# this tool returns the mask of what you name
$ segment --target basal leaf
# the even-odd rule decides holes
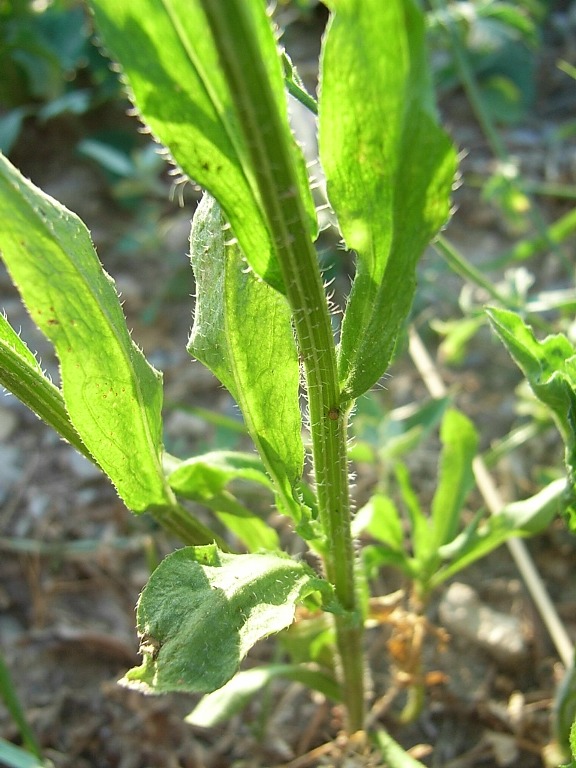
[[[458,411],[451,409],[446,412],[441,426],[440,435],[443,446],[438,475],[438,485],[432,503],[431,513],[433,530],[432,539],[432,547],[434,551],[454,538],[459,528],[462,508],[467,495],[475,484],[472,462],[477,452],[478,442],[477,432],[469,419]]]
[[[556,480],[530,498],[508,504],[498,513],[481,522],[478,518],[451,541],[441,547],[438,552],[440,559],[447,563],[443,568],[437,568],[430,581],[431,588],[437,586],[472,563],[485,556],[512,537],[524,537],[534,535],[547,528],[555,517],[561,513],[564,507],[566,484],[564,480]]]
[[[339,357],[340,382],[345,397],[354,398],[368,390],[386,371],[399,330],[409,312],[415,287],[415,266],[428,242],[449,217],[449,196],[455,172],[455,151],[445,133],[436,125],[428,67],[425,59],[423,15],[414,1],[408,0],[338,0],[323,44],[319,109],[319,135],[320,157],[327,179],[327,191],[347,247],[357,252],[356,274],[343,321]]]
[[[285,299],[247,269],[237,245],[225,245],[224,221],[220,208],[211,197],[205,195],[194,217],[191,239],[191,258],[198,290],[196,309],[188,350],[214,373],[233,395],[240,407],[250,434],[270,475],[274,479],[283,509],[300,523],[303,512],[298,497],[297,487],[302,473],[304,453],[301,435],[301,415],[299,403],[300,373],[289,308]]]
[[[249,140],[258,141],[258,136],[248,137],[242,126],[245,115],[239,116],[235,99],[238,95],[227,78],[201,0],[91,0],[97,29],[111,55],[120,63],[136,106],[157,139],[165,145],[184,173],[208,190],[221,204],[244,253],[257,274],[280,291],[284,289],[281,273],[257,178],[257,169],[251,160]],[[259,68],[244,65],[237,68],[237,75],[267,79],[274,97],[274,107],[280,116],[284,141],[289,142],[299,175],[299,192],[305,202],[311,230],[315,227],[315,214],[302,156],[289,131],[282,65],[264,4],[258,0],[245,0],[241,9],[258,44]],[[225,41],[228,53],[241,55],[247,47],[247,41],[236,29],[236,35]],[[269,131],[269,114],[259,115],[258,130]],[[213,4],[212,13],[231,11],[225,3]]]
[[[537,340],[532,331],[516,313],[492,307],[486,310],[493,328],[517,364],[523,372],[536,396],[549,407],[552,412],[566,447],[565,457],[572,487],[576,490],[576,350],[570,341],[562,334],[551,335],[541,341]]]
[[[51,426],[65,439],[90,460],[94,460],[71,423],[60,391],[43,372],[34,355],[10,325],[4,316],[0,314],[0,384],[12,393],[44,421]]]
[[[186,547],[168,556],[153,573],[140,598],[137,611],[138,630],[141,637],[142,666],[129,671],[123,681],[127,685],[155,693],[171,691],[210,692],[222,687],[237,671],[241,661],[256,642],[291,625],[297,601],[326,584],[306,565],[286,557],[268,554],[232,555],[221,552],[213,544],[205,547]]]
[[[60,361],[63,397],[70,420],[87,449],[116,486],[127,506],[135,512],[170,503],[174,498],[164,479],[160,462],[162,385],[160,374],[149,365],[130,337],[113,283],[102,269],[85,226],[76,216],[22,177],[8,161],[0,154],[0,248],[3,259],[34,321],[55,347]]]
[[[185,719],[190,724],[206,728],[221,724],[243,709],[255,695],[262,691],[264,687],[277,678],[282,678],[302,683],[309,688],[319,691],[335,701],[341,700],[341,692],[333,677],[312,667],[299,664],[273,664],[239,672],[224,686],[218,690],[203,697],[197,706]]]
[[[404,535],[402,527],[402,521],[398,510],[391,498],[381,493],[376,493],[369,500],[357,513],[352,524],[353,535],[356,536],[365,531],[379,541],[386,543],[394,550],[403,550]]]

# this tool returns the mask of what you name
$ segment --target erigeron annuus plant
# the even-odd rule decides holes
[[[454,148],[436,120],[425,55],[423,15],[414,0],[334,0],[321,54],[318,111],[319,153],[329,199],[345,246],[356,254],[356,271],[336,340],[314,243],[318,233],[317,215],[303,155],[289,128],[287,91],[317,110],[279,46],[262,0],[89,0],[98,33],[113,59],[120,63],[133,101],[147,126],[183,172],[207,191],[194,217],[190,242],[197,295],[189,352],[216,375],[237,401],[258,454],[213,452],[181,461],[164,453],[161,431],[162,379],[131,340],[112,281],[103,271],[81,220],[22,178],[5,158],[0,158],[0,246],[5,263],[33,319],[54,345],[61,365],[61,389],[53,385],[5,318],[0,318],[0,373],[4,384],[109,476],[129,509],[138,514],[147,512],[188,545],[166,558],[152,575],[138,603],[138,626],[144,663],[126,674],[125,683],[147,691],[215,691],[232,679],[253,643],[291,625],[299,601],[330,616],[335,636],[335,663],[327,668],[294,663],[269,667],[269,675],[281,674],[304,682],[346,705],[348,733],[363,730],[365,719],[363,633],[368,604],[353,542],[348,453],[348,420],[356,400],[376,384],[387,368],[412,301],[417,260],[447,217],[456,164]],[[239,478],[270,488],[277,507],[322,565],[317,571],[281,550],[276,530],[233,496],[228,484]],[[434,545],[438,549],[454,540],[474,440],[469,440],[456,482],[462,486],[447,518],[438,504]],[[182,506],[189,498],[211,509],[234,537],[220,537]],[[313,480],[304,473],[303,423],[310,433]],[[462,454],[457,419],[450,438],[458,461]],[[426,552],[428,570],[441,564],[436,552]],[[303,386],[307,405],[303,414],[299,400]],[[247,552],[233,552],[237,540]]]

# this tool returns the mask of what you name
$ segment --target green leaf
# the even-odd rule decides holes
[[[226,490],[229,483],[235,480],[255,482],[269,489],[273,489],[273,485],[265,472],[262,462],[253,454],[228,451],[215,451],[180,462],[177,466],[167,477],[168,483],[176,493],[188,499],[204,504],[212,509],[227,528],[245,544],[249,551],[255,552],[263,549],[276,550],[280,548],[278,536],[274,529],[244,506],[230,493]]]
[[[437,125],[432,105],[432,90],[424,47],[425,30],[422,13],[412,0],[341,0],[334,4],[335,10],[323,43],[319,113],[319,135],[320,157],[326,175],[328,196],[347,246],[357,252],[356,275],[344,317],[339,354],[340,383],[345,397],[352,399],[367,391],[383,374],[389,363],[399,331],[409,311],[415,287],[415,266],[428,242],[448,218],[450,193],[455,173],[455,152],[448,138]]]
[[[460,514],[466,497],[475,483],[472,462],[477,452],[478,442],[477,432],[469,419],[458,411],[451,409],[446,412],[441,427],[440,435],[443,446],[439,469],[438,484],[432,503],[431,511],[432,525],[431,549],[433,553],[456,536],[460,523]]]
[[[385,731],[381,730],[377,730],[374,735],[373,738],[381,754],[385,761],[386,768],[425,768],[424,764],[418,761],[407,752]]]
[[[232,480],[245,480],[255,482],[268,488],[273,487],[265,471],[262,462],[253,454],[229,451],[211,451],[211,452],[182,461],[167,476],[168,483],[174,491],[185,498],[197,501],[207,500],[222,492]]]
[[[27,751],[19,750],[15,747],[11,765],[24,765],[27,759],[29,765],[39,766],[42,761],[42,755],[40,747],[33,731],[29,723],[15,688],[9,671],[2,654],[0,652],[0,696],[19,731]],[[8,758],[11,745],[7,742],[5,744],[0,743],[0,760],[3,751]],[[22,761],[18,764],[17,759]]]
[[[329,587],[307,565],[282,556],[267,554],[232,555],[221,552],[214,544],[203,547],[188,547],[177,551],[166,558],[153,573],[140,597],[137,612],[138,629],[141,639],[142,666],[130,670],[123,680],[124,684],[154,693],[171,691],[210,692],[219,688],[232,678],[249,649],[258,641],[289,626],[293,620],[296,602],[308,594]]]
[[[402,550],[404,538],[401,516],[392,499],[381,493],[376,493],[369,500],[357,513],[352,524],[352,532],[354,537],[365,531],[377,540],[385,543],[395,550]]]
[[[535,394],[552,412],[563,439],[566,448],[565,459],[572,487],[576,490],[576,350],[569,340],[562,334],[551,335],[540,341],[536,339],[530,327],[515,313],[490,306],[486,311],[493,328],[517,364],[523,372]]]
[[[97,28],[111,54],[121,65],[135,104],[157,139],[167,146],[173,158],[185,174],[210,192],[221,204],[244,253],[259,276],[278,290],[285,290],[266,212],[266,201],[262,200],[257,176],[258,170],[252,162],[250,141],[257,142],[260,137],[247,135],[243,128],[245,114],[238,115],[235,99],[238,95],[227,75],[200,0],[90,0]],[[299,174],[299,191],[305,203],[311,231],[315,228],[315,213],[303,158],[289,130],[282,64],[263,2],[244,2],[243,12],[259,50],[258,73],[251,65],[240,67],[237,74],[266,79],[272,92],[285,142],[289,143]],[[248,43],[237,30],[235,37],[225,42],[230,56],[241,55]],[[256,115],[260,132],[270,128],[270,114]],[[227,13],[229,4],[217,3],[212,9],[213,14]],[[262,99],[250,107],[257,111],[262,105]]]
[[[43,761],[21,748],[0,737],[0,765],[10,768],[53,768],[53,764],[49,761]]]
[[[406,508],[410,525],[410,538],[415,556],[422,561],[429,553],[432,534],[432,528],[430,520],[424,513],[422,509],[417,496],[412,486],[410,476],[408,470],[404,464],[398,463],[395,467],[395,473],[402,499]]]
[[[85,446],[115,485],[126,505],[137,513],[152,506],[169,504],[174,498],[164,479],[160,462],[162,386],[160,374],[148,364],[141,352],[131,340],[113,283],[98,261],[87,229],[76,216],[26,180],[4,157],[0,155],[0,248],[5,263],[34,321],[55,347],[60,361],[63,398],[71,421]]]
[[[285,299],[246,268],[237,245],[225,245],[224,228],[225,224],[220,208],[211,197],[205,195],[195,214],[191,236],[191,258],[197,285],[198,298],[188,350],[214,373],[227,388],[240,406],[249,432],[270,475],[274,480],[283,510],[300,523],[304,509],[298,500],[298,484],[302,474],[304,454],[301,433],[302,427],[299,400],[300,373],[289,308]]]
[[[275,679],[282,678],[301,683],[309,688],[316,690],[335,701],[341,701],[341,693],[337,684],[332,677],[312,667],[298,664],[274,664],[240,672],[220,689],[203,697],[197,706],[185,719],[190,724],[206,728],[213,727],[224,722],[242,710],[250,701],[257,694],[267,685]]]
[[[43,372],[34,355],[10,325],[4,316],[0,314],[0,384],[13,394],[78,450],[93,462],[94,460],[71,423],[60,391]]]
[[[481,522],[479,514],[458,536],[438,549],[439,558],[447,563],[445,567],[436,570],[431,579],[431,586],[435,587],[472,563],[485,556],[512,537],[524,537],[534,535],[547,528],[557,515],[563,510],[565,502],[566,484],[564,479],[554,481],[538,493],[528,499],[508,504],[498,513]]]

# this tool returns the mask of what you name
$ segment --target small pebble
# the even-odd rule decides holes
[[[472,642],[495,659],[499,663],[507,667],[514,667],[526,659],[528,651],[521,622],[514,616],[495,610],[481,602],[477,594],[470,586],[457,582],[450,585],[442,599],[439,608],[440,621],[453,636]]]

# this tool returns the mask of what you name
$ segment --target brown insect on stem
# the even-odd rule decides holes
[[[337,421],[340,415],[340,411],[339,408],[335,407],[331,407],[328,413],[329,420]]]

